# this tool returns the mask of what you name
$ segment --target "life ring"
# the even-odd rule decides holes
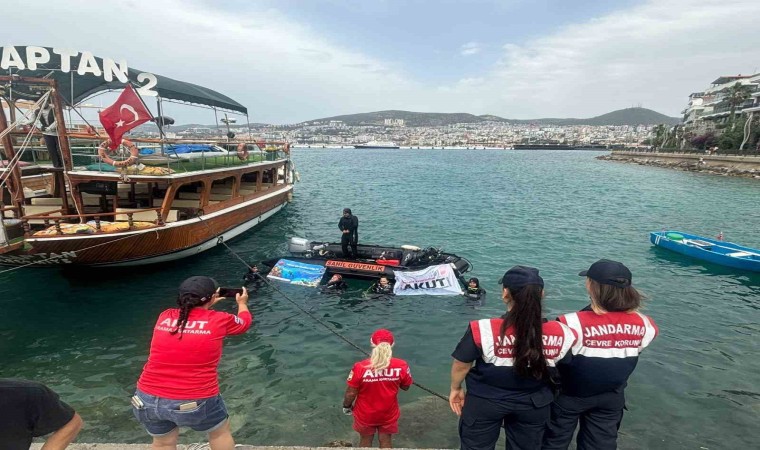
[[[237,154],[238,158],[242,161],[244,161],[248,160],[249,154],[246,143],[240,143],[237,147]]]
[[[122,139],[122,145],[130,151],[130,156],[126,160],[120,161],[115,161],[107,154],[113,151],[110,150],[111,140],[108,139],[101,143],[98,149],[98,155],[101,159],[104,162],[115,167],[126,167],[137,163],[138,159],[139,151],[133,143],[127,139]]]

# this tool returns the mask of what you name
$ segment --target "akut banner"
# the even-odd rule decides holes
[[[450,296],[462,294],[462,290],[456,275],[452,264],[444,264],[429,267],[425,269],[417,271],[394,271],[395,282],[394,287],[394,294],[410,296],[413,295],[445,295]]]

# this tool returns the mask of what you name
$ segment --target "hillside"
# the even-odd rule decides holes
[[[395,110],[381,111],[337,116],[318,119],[308,122],[342,121],[348,125],[382,125],[385,119],[404,119],[406,126],[442,126],[457,123],[475,123],[485,121],[481,117],[466,113],[426,113]]]
[[[382,125],[385,119],[404,119],[406,126],[440,126],[458,123],[475,123],[487,121],[503,122],[518,124],[576,125],[592,125],[596,126],[611,125],[633,125],[676,124],[681,122],[680,118],[670,117],[652,110],[644,108],[627,108],[590,118],[581,119],[567,118],[546,118],[522,120],[504,118],[492,115],[484,115],[478,116],[466,113],[426,113],[392,110],[355,114],[336,116],[318,119],[308,122],[342,121],[348,125]]]

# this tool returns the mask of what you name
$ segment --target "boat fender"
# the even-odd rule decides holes
[[[400,249],[411,251],[420,251],[421,249],[422,248],[412,245],[401,245]]]
[[[240,143],[237,147],[237,154],[238,158],[242,161],[244,161],[248,160],[249,154],[246,143]]]
[[[684,236],[678,233],[676,233],[670,232],[672,233],[667,233],[666,236],[669,239],[675,241],[682,241],[684,240]]]
[[[117,167],[126,167],[135,164],[138,160],[139,150],[132,142],[127,139],[122,139],[122,145],[130,151],[130,157],[122,161],[115,161],[107,154],[113,152],[110,148],[111,142],[110,138],[100,144],[98,148],[98,155],[104,163]]]

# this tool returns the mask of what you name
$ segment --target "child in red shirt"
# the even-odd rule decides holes
[[[407,391],[413,382],[408,364],[404,360],[392,357],[392,349],[394,338],[391,332],[385,329],[379,329],[372,334],[370,342],[373,348],[370,358],[355,363],[347,379],[347,386],[343,402],[343,412],[349,415],[353,413],[354,419],[353,429],[360,434],[360,447],[370,447],[373,443],[375,433],[377,433],[380,448],[392,448],[392,435],[398,432],[398,419],[400,415],[397,397],[399,388]]]

